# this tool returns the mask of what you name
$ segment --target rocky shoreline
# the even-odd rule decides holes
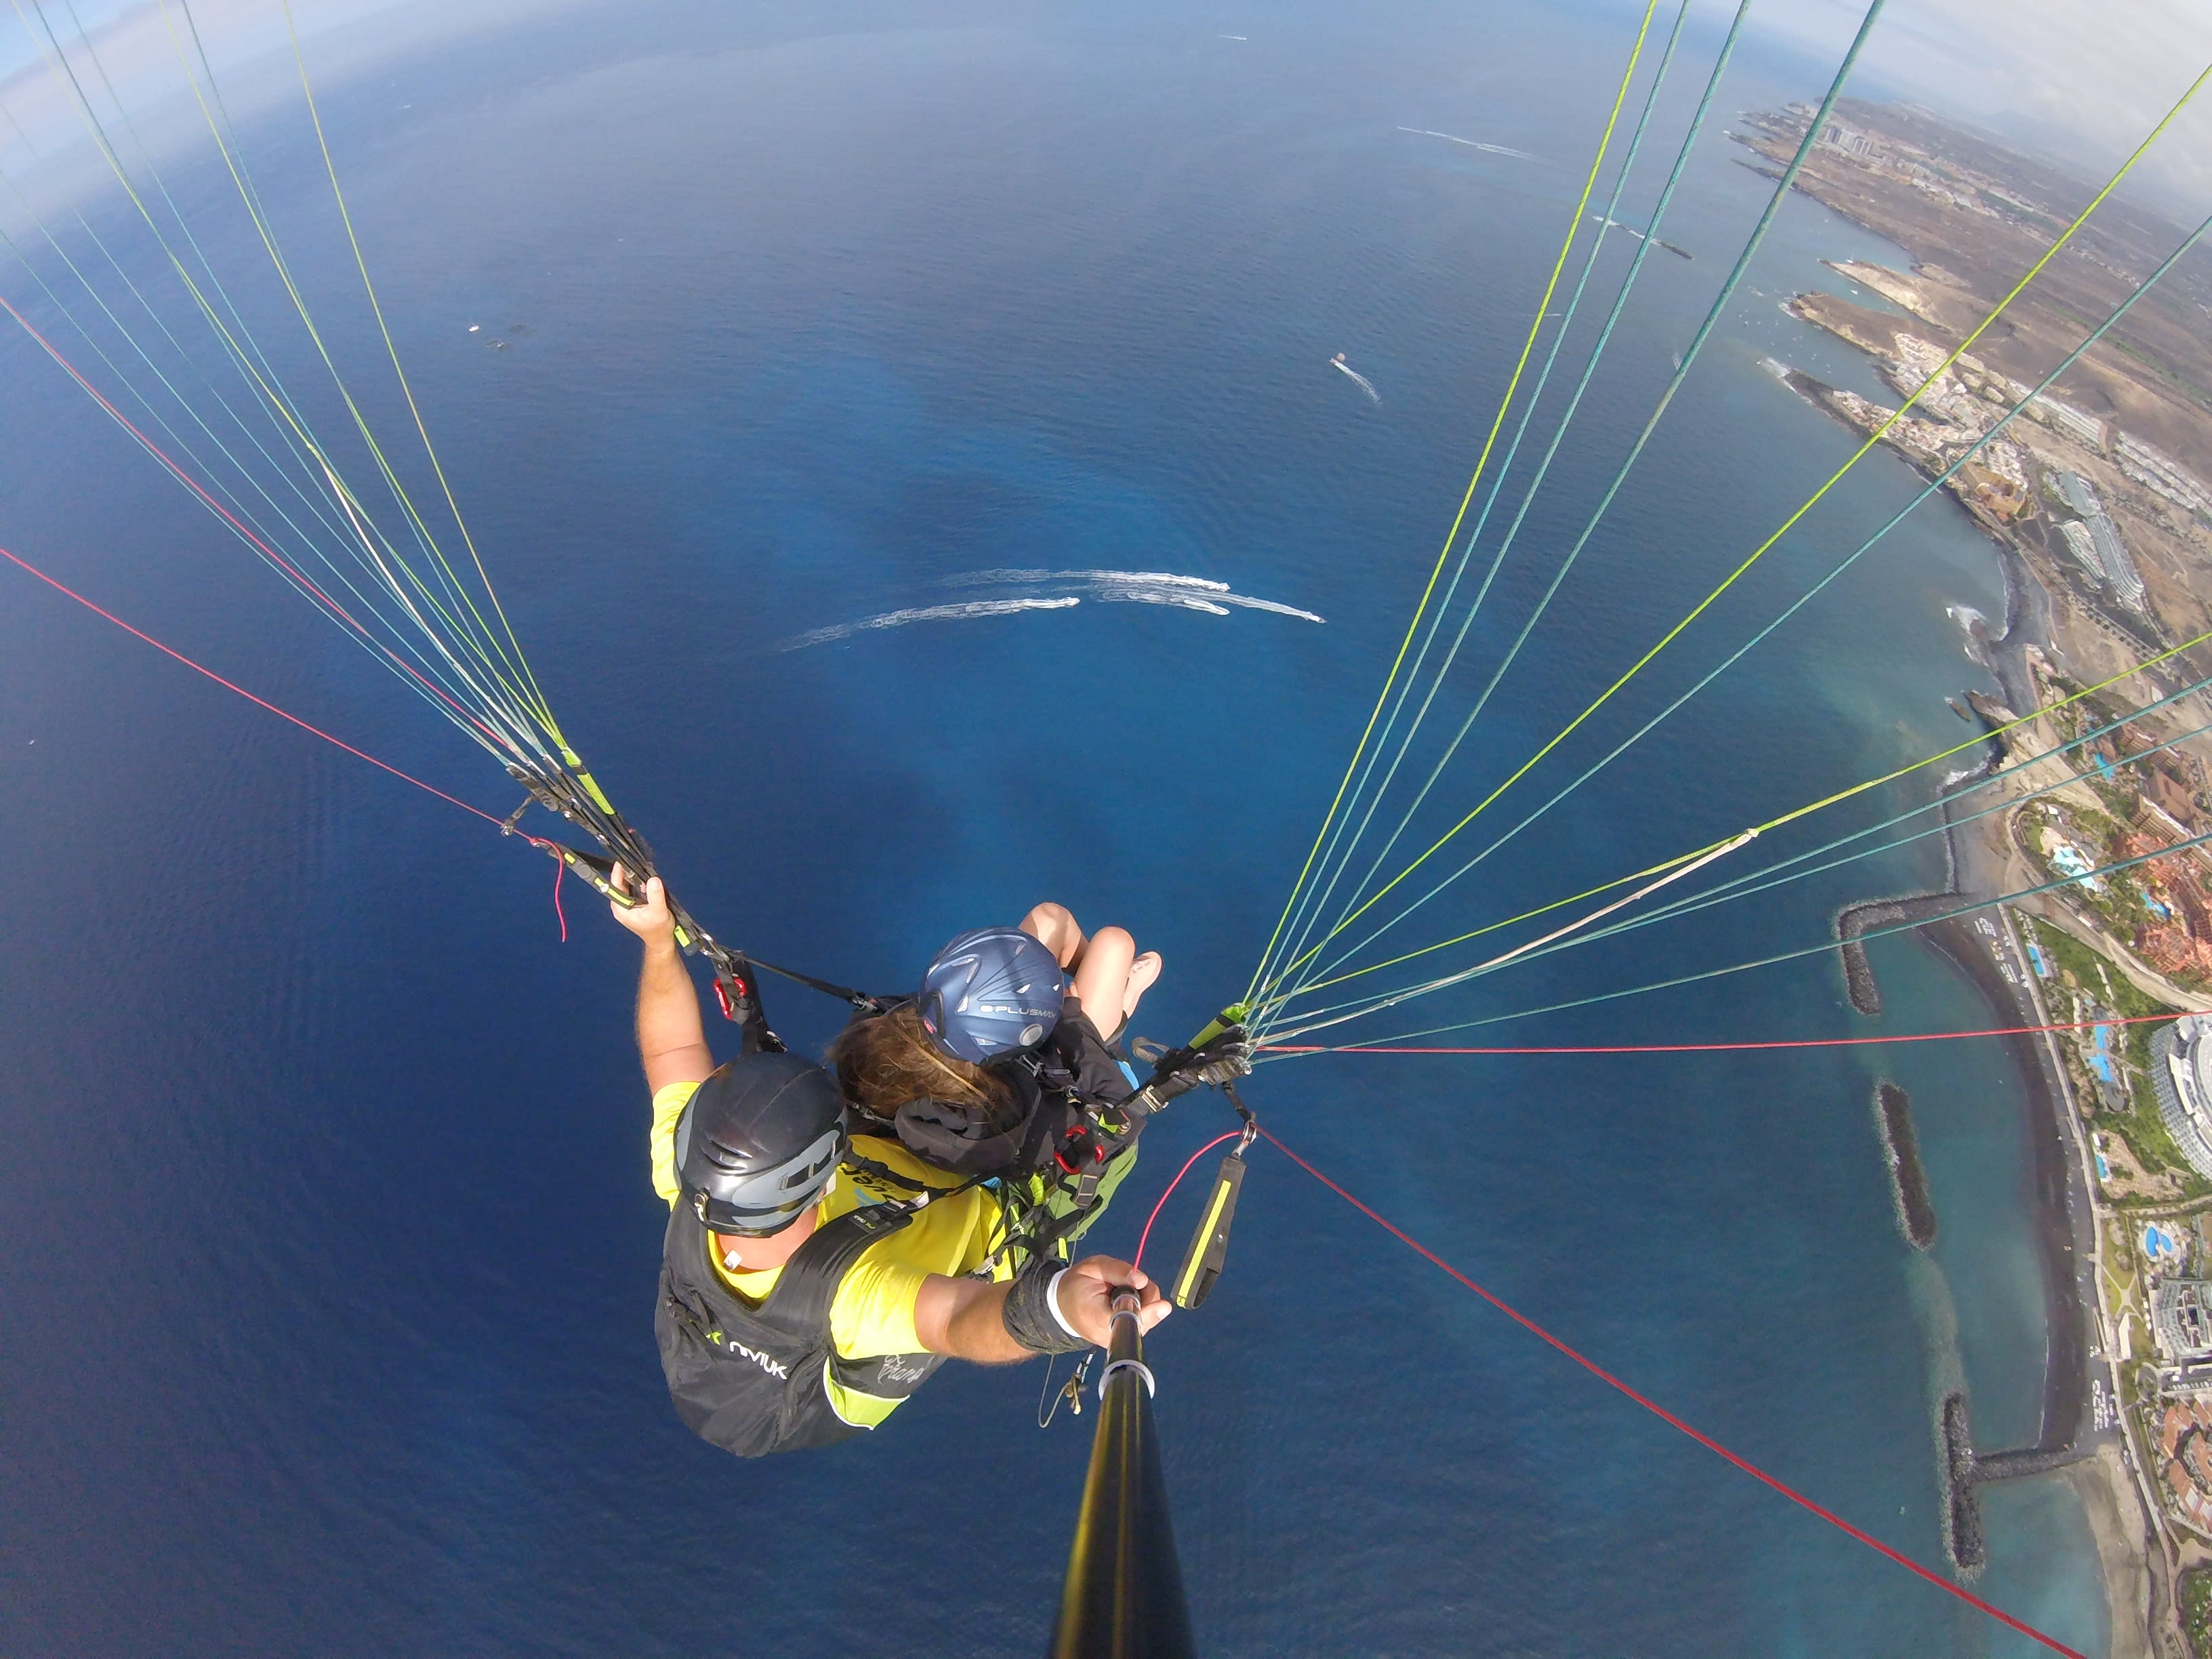
[[[2027,1094],[2027,1122],[2035,1201],[2034,1227],[2043,1272],[2048,1337],[2041,1427],[2035,1446],[2020,1449],[2045,1455],[2073,1451],[2088,1409],[2087,1314],[2077,1297],[2074,1268],[2075,1227],[2063,1119],[2067,1097],[2043,1043],[2023,1032],[1999,1039],[2012,1057]],[[1924,927],[1929,942],[1975,985],[2001,1025],[2037,1024],[2022,990],[2005,979],[1981,935],[1965,917]],[[1980,1479],[2002,1478],[2009,1453],[1992,1453],[1978,1459]]]
[[[1973,1448],[1965,1395],[1950,1394],[1939,1404],[1936,1436],[1945,1485],[1946,1540],[1955,1570],[1970,1577],[1986,1558],[1975,1490],[1983,1482],[2047,1472],[2087,1455],[2078,1443],[2089,1411],[2088,1311],[2078,1300],[2074,1268],[2075,1226],[2063,1115],[2068,1097],[2044,1044],[2023,1031],[2001,1038],[2022,1081],[2035,1206],[2033,1224],[2045,1296],[2047,1344],[2039,1431],[2033,1446],[1982,1453]],[[1915,923],[1921,936],[1973,985],[1990,1010],[1993,1026],[2027,1026],[2039,1023],[2025,984],[2007,977],[1993,951],[1999,946],[1967,916],[1944,914],[1996,893],[1984,839],[1948,823],[1946,838],[1953,854],[1950,890],[1869,901],[1844,908],[1835,919],[1838,952],[1852,1006],[1869,1018],[1881,1012],[1881,990],[1863,942],[1865,934]],[[1918,1249],[1894,1115],[1911,1134],[1904,1091],[1884,1084],[1876,1107],[1906,1240]],[[1930,1243],[1936,1218],[1922,1176],[1920,1189]]]

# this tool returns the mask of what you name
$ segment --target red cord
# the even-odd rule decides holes
[[[1226,1141],[1238,1137],[1242,1130],[1231,1130],[1206,1143],[1192,1154],[1166,1188],[1155,1205],[1143,1228],[1133,1266],[1140,1268],[1152,1226],[1170,1195],[1199,1158],[1207,1152]]]
[[[2069,1659],[2085,1656],[1934,1572],[1771,1476],[1605,1370],[1437,1255],[1317,1170],[1268,1131],[1261,1133],[1305,1171],[1403,1243],[1564,1355],[1720,1456],[1798,1504],[1926,1580]],[[1824,1047],[2038,1033],[2104,1024],[2122,1025],[2180,1017],[2157,1015],[2106,1021],[1910,1036],[1705,1044],[1530,1048],[1431,1048],[1263,1045],[1278,1053],[1403,1053],[1492,1054],[1659,1053]],[[131,625],[3,547],[0,556],[172,659],[278,717],[373,765],[496,826],[502,820],[351,745],[230,681]],[[1154,1223],[1176,1188],[1203,1154],[1241,1133],[1230,1130],[1191,1154],[1155,1205],[1141,1233],[1135,1263],[1139,1266]],[[568,933],[559,891],[566,863],[556,859],[555,903],[564,944]]]
[[[501,736],[387,646],[378,641],[344,608],[222,505],[120,412],[4,295],[0,295],[0,307],[115,421],[161,465],[237,533],[279,567],[361,636],[488,738],[503,743]]]
[[[1962,1031],[1757,1042],[1652,1045],[1522,1047],[1412,1047],[1382,1044],[1343,1046],[1260,1044],[1261,1051],[1286,1054],[1395,1054],[1446,1055],[1547,1055],[1696,1053],[1907,1043],[2065,1031],[2173,1020],[2187,1016],[2185,1011],[2127,1018]]]
[[[1455,1267],[1319,1171],[1268,1131],[1260,1133],[1298,1166],[1395,1237],[1562,1354],[1718,1455],[1803,1508],[1929,1582],[2069,1659],[2086,1659],[2082,1655],[1926,1567],[1788,1486],[1697,1429],[1601,1367]]]
[[[502,820],[351,745],[219,675],[123,620],[2,547],[0,555],[28,574],[187,667],[307,732],[376,767],[498,827]]]

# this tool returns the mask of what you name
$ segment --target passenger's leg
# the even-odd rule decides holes
[[[1123,928],[1109,927],[1102,928],[1088,940],[1074,976],[1074,993],[1084,1011],[1103,1033],[1109,1035],[1121,1024],[1135,954],[1134,939]]]
[[[1086,940],[1077,921],[1065,906],[1048,902],[1036,905],[1019,924],[1020,930],[1036,938],[1054,953],[1055,959],[1064,969],[1073,966],[1084,954]]]

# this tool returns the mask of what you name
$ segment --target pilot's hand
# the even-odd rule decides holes
[[[1149,1333],[1172,1311],[1172,1304],[1154,1281],[1133,1265],[1109,1256],[1096,1255],[1075,1262],[1061,1276],[1056,1291],[1060,1310],[1068,1324],[1086,1339],[1103,1348],[1109,1345],[1113,1313],[1112,1300],[1116,1291],[1134,1290],[1140,1298],[1139,1329]]]
[[[649,945],[665,944],[672,947],[676,926],[661,879],[654,876],[645,882],[642,896],[633,907],[611,902],[611,909],[615,920]],[[624,894],[633,891],[631,874],[619,862],[613,866],[610,884]]]

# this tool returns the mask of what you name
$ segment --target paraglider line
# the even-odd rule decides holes
[[[1260,1051],[1293,1054],[1379,1054],[1530,1056],[1583,1054],[1675,1054],[1791,1049],[1905,1043],[2040,1034],[2170,1021],[2189,1017],[2190,1011],[2178,1011],[2145,1016],[1982,1030],[1809,1039],[1650,1045],[1510,1047],[1418,1047],[1378,1043],[1340,1046],[1261,1043]]]
[[[560,942],[565,945],[568,941],[568,931],[562,896],[562,888],[567,866],[565,860],[556,856],[554,860],[556,873],[553,892],[553,903],[560,927]]]
[[[1726,1461],[1793,1502],[1928,1582],[1957,1597],[2058,1654],[2085,1659],[2083,1655],[1949,1580],[1807,1497],[1698,1430],[1601,1367],[1451,1265],[1317,1170],[1264,1127],[1259,1133],[1302,1169],[1370,1219],[1550,1346]]]
[[[299,585],[301,588],[364,640],[374,640],[368,629],[302,571],[252,531],[136,426],[86,378],[29,319],[2,295],[0,306],[36,343],[98,404],[101,409],[149,454],[243,539]],[[497,741],[498,734],[455,698],[381,643],[376,642],[375,647],[479,732]]]
[[[2105,185],[1982,320],[1919,386],[1799,507],[1604,691],[1497,786],[1460,820],[1302,957],[1274,976],[1277,981],[1293,971],[1404,881],[1549,755],[1672,644],[1731,588],[1898,424],[1920,399],[1996,321],[2042,270],[2067,245],[2212,77],[2209,64],[2127,158]],[[1825,800],[1790,817],[1801,816],[1827,804]],[[1867,16],[1870,27],[1879,0]],[[1773,829],[1787,818],[1759,826]]]
[[[1169,1198],[1197,1161],[1207,1152],[1226,1141],[1239,1138],[1242,1128],[1230,1130],[1206,1143],[1190,1155],[1176,1176],[1168,1184],[1149,1215],[1141,1233],[1132,1266],[1140,1268],[1151,1231]]]
[[[1639,29],[1583,186],[1525,339],[1477,459],[1465,492],[1363,732],[1254,973],[1246,1000],[1270,976],[1269,966],[1278,944],[1292,919],[1340,810],[1349,811],[1346,799],[1402,671],[1480,486],[1493,448],[1541,332],[1541,325],[1574,246],[1633,80],[1656,7],[1656,0],[1647,0]],[[1441,623],[1441,612],[1431,626],[1431,635]]]
[[[4,548],[0,548],[0,556],[67,597],[187,667],[303,730],[378,768],[496,826],[502,824],[500,818],[374,757],[289,713],[187,657],[118,617]]]

